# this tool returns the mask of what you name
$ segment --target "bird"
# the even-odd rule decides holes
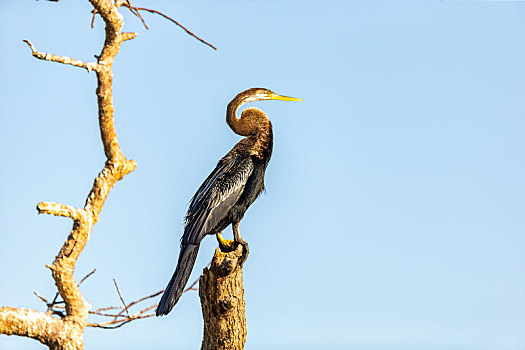
[[[181,296],[192,271],[202,239],[208,235],[215,235],[222,251],[232,251],[232,245],[243,245],[243,251],[238,263],[242,267],[249,253],[248,243],[241,238],[239,224],[246,211],[264,189],[264,175],[272,154],[273,146],[273,136],[272,125],[266,114],[261,110],[253,107],[245,109],[237,119],[237,112],[243,104],[256,101],[267,100],[302,101],[301,99],[279,95],[265,88],[251,88],[240,93],[227,105],[226,121],[233,132],[244,137],[222,158],[191,199],[185,219],[184,231],[180,244],[180,250],[177,266],[163,294],[156,310],[156,316],[167,315],[173,308]],[[231,224],[234,237],[234,242],[224,239],[221,232]]]

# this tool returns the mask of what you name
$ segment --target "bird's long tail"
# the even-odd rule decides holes
[[[175,305],[181,296],[184,290],[184,288],[189,278],[196,259],[200,244],[189,244],[181,248],[181,250],[177,266],[175,271],[164,292],[156,311],[157,316],[165,315],[169,313]]]

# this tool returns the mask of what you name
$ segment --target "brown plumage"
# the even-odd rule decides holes
[[[241,238],[239,230],[239,223],[248,208],[255,200],[264,188],[264,174],[272,153],[273,145],[272,125],[264,112],[256,108],[249,108],[242,112],[240,118],[236,117],[239,107],[245,103],[269,99],[296,101],[300,99],[277,95],[269,90],[260,88],[252,88],[239,94],[228,104],[226,120],[228,124],[235,133],[246,137],[239,142],[219,162],[216,167],[200,187],[192,199],[186,216],[184,233],[181,239],[180,252],[177,267],[162,297],[156,312],[157,316],[169,313],[179,299],[190,276],[198,251],[200,243],[205,236],[215,234],[222,249],[227,250],[232,248],[222,237],[221,232],[232,223],[235,244],[241,244],[244,248],[244,253],[240,260],[241,267],[249,253],[248,243]]]

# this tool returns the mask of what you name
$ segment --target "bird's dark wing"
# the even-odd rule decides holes
[[[239,199],[248,179],[253,171],[254,165],[251,157],[244,158],[234,153],[229,154],[219,161],[218,165],[201,186],[191,201],[186,217],[186,224],[184,234],[181,240],[181,249],[176,269],[163,295],[156,311],[157,316],[169,313],[181,296],[193,268],[201,240],[208,234],[212,233],[221,220],[227,216],[230,209]]]
[[[186,222],[185,231],[181,241],[181,247],[191,243],[198,243],[218,225],[221,220],[225,218],[232,207],[239,199],[243,191],[247,181],[254,169],[254,164],[251,157],[241,158],[234,154],[229,154],[220,160],[217,166],[204,182],[194,196],[190,204],[186,217]]]

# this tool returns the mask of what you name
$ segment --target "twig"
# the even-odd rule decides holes
[[[126,5],[125,5],[135,16],[140,18],[144,26],[148,31],[149,29],[149,28],[146,23],[142,16],[141,16],[140,12],[133,7],[130,0],[126,0]]]
[[[87,278],[88,278],[96,272],[96,269],[94,269],[84,277],[81,280],[78,284],[79,287]]]
[[[159,304],[154,304],[144,308],[134,314],[130,314],[130,309],[134,306],[145,301],[156,297],[164,292],[164,289],[129,303],[125,302],[121,292],[115,279],[113,279],[114,284],[123,306],[114,306],[104,307],[89,311],[89,315],[94,315],[102,317],[108,317],[113,319],[111,321],[96,323],[87,323],[86,325],[89,327],[109,329],[116,329],[132,321],[151,317],[156,314],[147,312],[157,307]],[[57,300],[60,293],[56,293],[52,302],[50,302],[44,297],[37,292],[33,292],[40,300],[46,304],[47,308],[47,314],[52,315],[57,315],[64,319],[65,315],[61,310],[65,310],[64,300]],[[200,281],[197,279],[190,284],[190,286],[183,291],[183,293],[190,291],[196,291],[195,285]],[[82,278],[78,284],[79,286],[96,272],[96,269],[94,269]],[[116,313],[107,312],[107,311],[120,310]]]
[[[42,301],[47,305],[48,304],[48,300],[39,294],[38,292],[34,291],[33,293]]]
[[[55,295],[55,296],[52,302],[52,305],[55,305],[59,303],[63,303],[63,301],[61,301],[57,302],[57,299],[59,295],[58,291]]]
[[[91,26],[92,30],[94,28],[94,24],[96,13],[97,15],[97,10],[95,9],[93,10],[92,11],[92,15]]]
[[[125,315],[117,315],[103,312],[91,311],[88,313],[99,316],[108,317],[114,318],[114,319],[119,317],[123,317],[127,319],[129,318]],[[120,308],[122,307],[117,307]]]
[[[88,323],[87,326],[96,328],[113,329],[119,328],[123,325],[135,320],[147,318],[154,316],[154,313],[146,313],[149,311],[157,307],[159,304],[154,304],[139,311],[132,315],[130,315],[129,310],[134,306],[142,302],[153,298],[165,292],[162,290],[132,302],[125,304],[114,279],[115,285],[123,303],[125,307],[119,306],[111,306],[97,309],[89,312],[90,314],[105,317],[113,318],[111,321],[98,323]],[[190,291],[197,290],[193,287],[200,281],[197,278],[183,293]],[[119,312],[114,314],[105,311],[120,310]]]
[[[154,316],[155,314],[151,313],[153,314],[150,314],[139,316],[132,318],[129,319],[125,321],[120,320],[116,320],[103,323],[88,323],[87,326],[90,327],[108,329],[114,329],[119,328],[124,325],[135,320],[147,318]],[[113,326],[109,326],[114,324],[118,325]],[[119,324],[117,324],[119,322],[123,322]]]
[[[127,7],[133,12],[132,9],[138,12],[141,11],[146,11],[152,13],[157,14],[167,19],[178,26],[191,36],[203,43],[215,50],[218,50],[215,46],[201,38],[192,32],[180,23],[172,18],[159,11],[152,9],[142,7],[138,7],[132,6],[130,2],[126,1],[121,5]],[[148,28],[145,22],[142,17],[138,14],[147,30]]]
[[[61,318],[65,318],[66,315],[61,311],[55,310],[54,307],[56,307],[56,300],[57,296],[56,295],[53,301],[54,302],[49,303],[47,299],[40,295],[38,292],[34,291],[34,294],[42,301],[46,304],[47,308],[46,314],[49,315],[57,315],[61,317]],[[60,307],[63,308],[65,307]]]
[[[123,307],[117,306],[111,306],[109,307],[105,307],[90,311],[90,313],[95,314],[99,314],[99,312],[104,311],[112,310],[116,309],[120,309]]]
[[[143,319],[151,317],[156,314],[147,312],[155,308],[159,305],[157,303],[144,308],[133,314],[130,313],[131,308],[136,305],[145,301],[156,297],[164,292],[164,289],[129,303],[125,302],[119,287],[115,279],[113,279],[114,284],[123,306],[114,306],[104,307],[89,311],[89,315],[94,315],[102,317],[108,317],[112,319],[111,321],[96,323],[87,323],[86,326],[95,328],[114,329],[119,328],[122,326],[135,320]],[[51,315],[57,315],[62,318],[66,317],[63,311],[65,309],[64,300],[57,300],[59,296],[59,292],[55,295],[52,302],[50,302],[44,297],[37,292],[33,292],[40,300],[46,304],[47,308],[46,314]],[[197,290],[195,287],[199,281],[197,278],[190,286],[183,291],[183,293]],[[96,272],[96,269],[94,269],[82,278],[78,284],[79,286]],[[111,313],[112,310],[119,311],[115,313]]]
[[[124,311],[125,310],[128,317],[129,318],[131,317],[128,310],[128,307],[125,302],[120,291],[116,281],[114,278],[113,281],[119,296],[122,303],[124,307]]]
[[[196,291],[198,290],[194,288],[193,288],[199,281],[199,279],[196,279],[188,288],[183,291],[183,293],[187,293],[186,292],[191,290]]]
[[[128,303],[128,308],[129,308],[139,303],[148,299],[154,298],[155,297],[159,295],[165,291],[163,290],[160,291],[146,297],[144,297],[140,299],[129,304]]]

